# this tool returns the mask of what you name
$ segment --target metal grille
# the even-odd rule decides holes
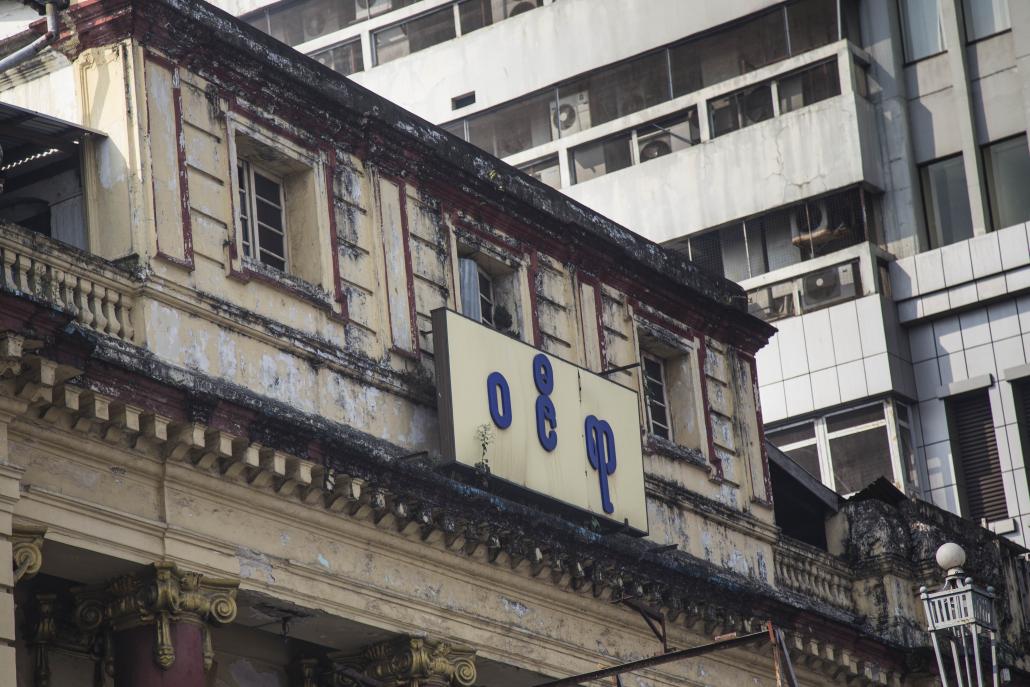
[[[958,467],[961,472],[961,484],[965,499],[965,515],[975,520],[993,521],[1005,518],[1008,514],[989,397],[985,390],[950,400],[948,405],[954,432],[953,445],[958,455]]]

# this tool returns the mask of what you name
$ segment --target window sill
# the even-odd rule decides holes
[[[252,278],[289,293],[322,308],[333,309],[333,297],[322,288],[296,276],[267,266],[249,257],[243,257],[242,265],[245,278]]]
[[[1008,27],[999,31],[969,40],[965,41],[967,46],[971,46],[976,44],[1008,33],[1012,33],[1012,28]]]
[[[711,467],[700,449],[683,446],[671,441],[650,433],[646,433],[644,441],[645,449],[650,452],[677,461],[689,463],[707,470]]]
[[[938,52],[934,53],[912,60],[906,60],[903,64],[903,68],[907,68],[942,55],[946,54],[948,52],[946,49]]]

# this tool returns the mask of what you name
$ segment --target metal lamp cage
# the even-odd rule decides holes
[[[985,668],[989,669],[993,687],[999,687],[999,673],[997,657],[997,628],[994,590],[990,587],[984,589],[974,586],[970,577],[962,578],[960,570],[957,574],[949,574],[940,590],[931,593],[924,585],[920,592],[943,687],[949,687],[948,672],[944,666],[948,663],[942,643],[949,647],[955,683],[958,687],[985,687]],[[985,667],[983,661],[989,651],[990,665]]]

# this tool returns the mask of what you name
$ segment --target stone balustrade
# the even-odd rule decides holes
[[[853,608],[852,587],[852,579],[845,565],[829,554],[799,542],[782,540],[776,544],[775,557],[775,581],[777,585],[799,594],[810,595],[839,608],[848,609]]]
[[[95,331],[130,342],[134,340],[133,314],[135,303],[133,282],[126,274],[105,261],[75,248],[33,233],[14,225],[0,223],[0,290],[25,295],[51,305],[73,317],[78,323]]]

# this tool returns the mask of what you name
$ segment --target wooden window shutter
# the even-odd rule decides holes
[[[986,389],[948,400],[948,407],[952,431],[952,444],[955,454],[957,475],[963,499],[964,515],[978,522],[984,519],[990,522],[1009,517],[1005,496],[989,396]]]

